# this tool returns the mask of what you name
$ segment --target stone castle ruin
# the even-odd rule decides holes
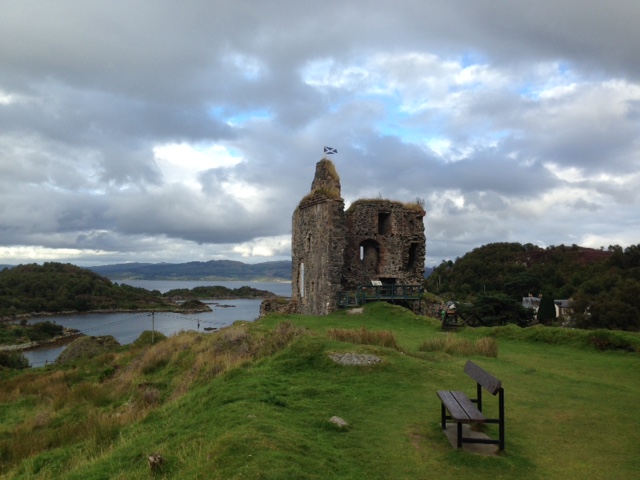
[[[348,302],[350,293],[363,292],[366,287],[375,287],[376,295],[398,295],[401,286],[416,286],[422,285],[425,259],[424,208],[418,203],[404,203],[383,199],[357,200],[345,211],[344,201],[341,197],[340,179],[332,162],[325,158],[317,163],[311,190],[300,202],[293,214],[292,225],[292,301],[298,313],[314,315],[327,314]]]

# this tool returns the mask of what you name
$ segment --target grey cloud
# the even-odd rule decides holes
[[[552,245],[562,238],[582,238],[597,230],[611,232],[603,212],[619,207],[618,223],[640,234],[627,206],[637,204],[638,136],[640,61],[638,54],[640,9],[635,1],[543,0],[529,3],[508,0],[424,1],[419,0],[318,2],[283,0],[273,3],[190,0],[179,4],[167,1],[93,3],[74,0],[45,2],[5,2],[0,17],[0,243],[5,246],[25,245],[98,250],[115,261],[142,256],[159,261],[232,255],[234,244],[289,234],[292,210],[308,191],[323,144],[339,148],[335,161],[347,199],[377,194],[402,200],[427,199],[428,258],[451,258],[489,241],[531,241],[534,236]],[[200,169],[198,192],[165,177],[152,151],[157,145],[180,143],[225,145],[243,160],[233,167]],[[573,197],[543,220],[521,205],[568,186],[593,193],[594,198],[577,201]],[[532,98],[521,90],[544,83],[539,67],[548,64],[563,86],[575,80],[574,93],[548,99]],[[460,64],[482,62],[498,80],[469,87],[444,78]],[[323,61],[352,84],[317,86],[304,83],[304,72]],[[224,188],[235,181],[263,196],[261,206],[250,205]],[[576,167],[584,178],[558,179],[544,166],[552,163],[560,168]],[[419,103],[423,98],[430,101],[421,110],[400,112],[394,102]],[[442,156],[431,147],[439,137],[451,143]],[[412,64],[411,55],[431,56],[432,64]],[[464,199],[464,206],[441,198],[450,191]],[[378,53],[390,58],[384,67],[370,60]],[[622,89],[614,106],[610,80]],[[601,181],[608,174],[626,179],[626,183]],[[589,223],[571,216],[586,213],[594,217]],[[443,82],[428,91],[426,79]],[[288,256],[285,246],[275,254]]]

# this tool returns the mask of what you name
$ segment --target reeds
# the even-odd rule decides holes
[[[358,344],[375,345],[383,347],[390,348],[400,351],[401,350],[392,332],[390,331],[368,330],[363,327],[359,329],[330,329],[327,333],[330,338],[338,341]]]
[[[488,337],[481,337],[474,342],[468,339],[452,334],[446,334],[441,336],[436,337],[425,340],[418,348],[419,351],[432,352],[441,351],[451,355],[472,356],[483,356],[497,358],[498,354],[498,343],[494,338]]]

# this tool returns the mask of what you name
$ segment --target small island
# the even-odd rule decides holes
[[[276,297],[274,293],[245,286],[233,289],[221,286],[200,287],[172,290],[165,293],[117,283],[90,270],[70,264],[51,262],[42,265],[30,264],[0,270],[0,350],[6,351],[32,345],[67,340],[79,333],[64,331],[62,327],[48,321],[36,323],[28,322],[29,318],[90,313],[149,312],[171,312],[186,314],[211,311],[211,307],[202,300],[247,299]]]
[[[198,300],[211,299],[270,298],[274,293],[245,286],[235,289],[219,286],[196,287],[192,289],[177,289],[162,293],[157,290],[148,290],[123,283],[119,284],[90,270],[68,264],[49,262],[42,265],[33,264],[21,265],[0,271],[0,320],[11,321],[26,317],[89,312],[166,311],[174,311],[180,313],[206,311],[210,308]]]

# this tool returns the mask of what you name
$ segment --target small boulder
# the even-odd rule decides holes
[[[335,362],[344,365],[358,366],[369,365],[379,363],[383,360],[375,355],[367,354],[360,354],[348,352],[343,352],[339,353],[333,353],[328,356]]]
[[[148,457],[148,461],[149,467],[152,472],[156,472],[160,470],[163,464],[163,457],[158,453],[157,452],[150,454]]]
[[[349,424],[345,420],[340,417],[336,416],[332,416],[329,420],[329,422],[341,428],[348,428]]]

